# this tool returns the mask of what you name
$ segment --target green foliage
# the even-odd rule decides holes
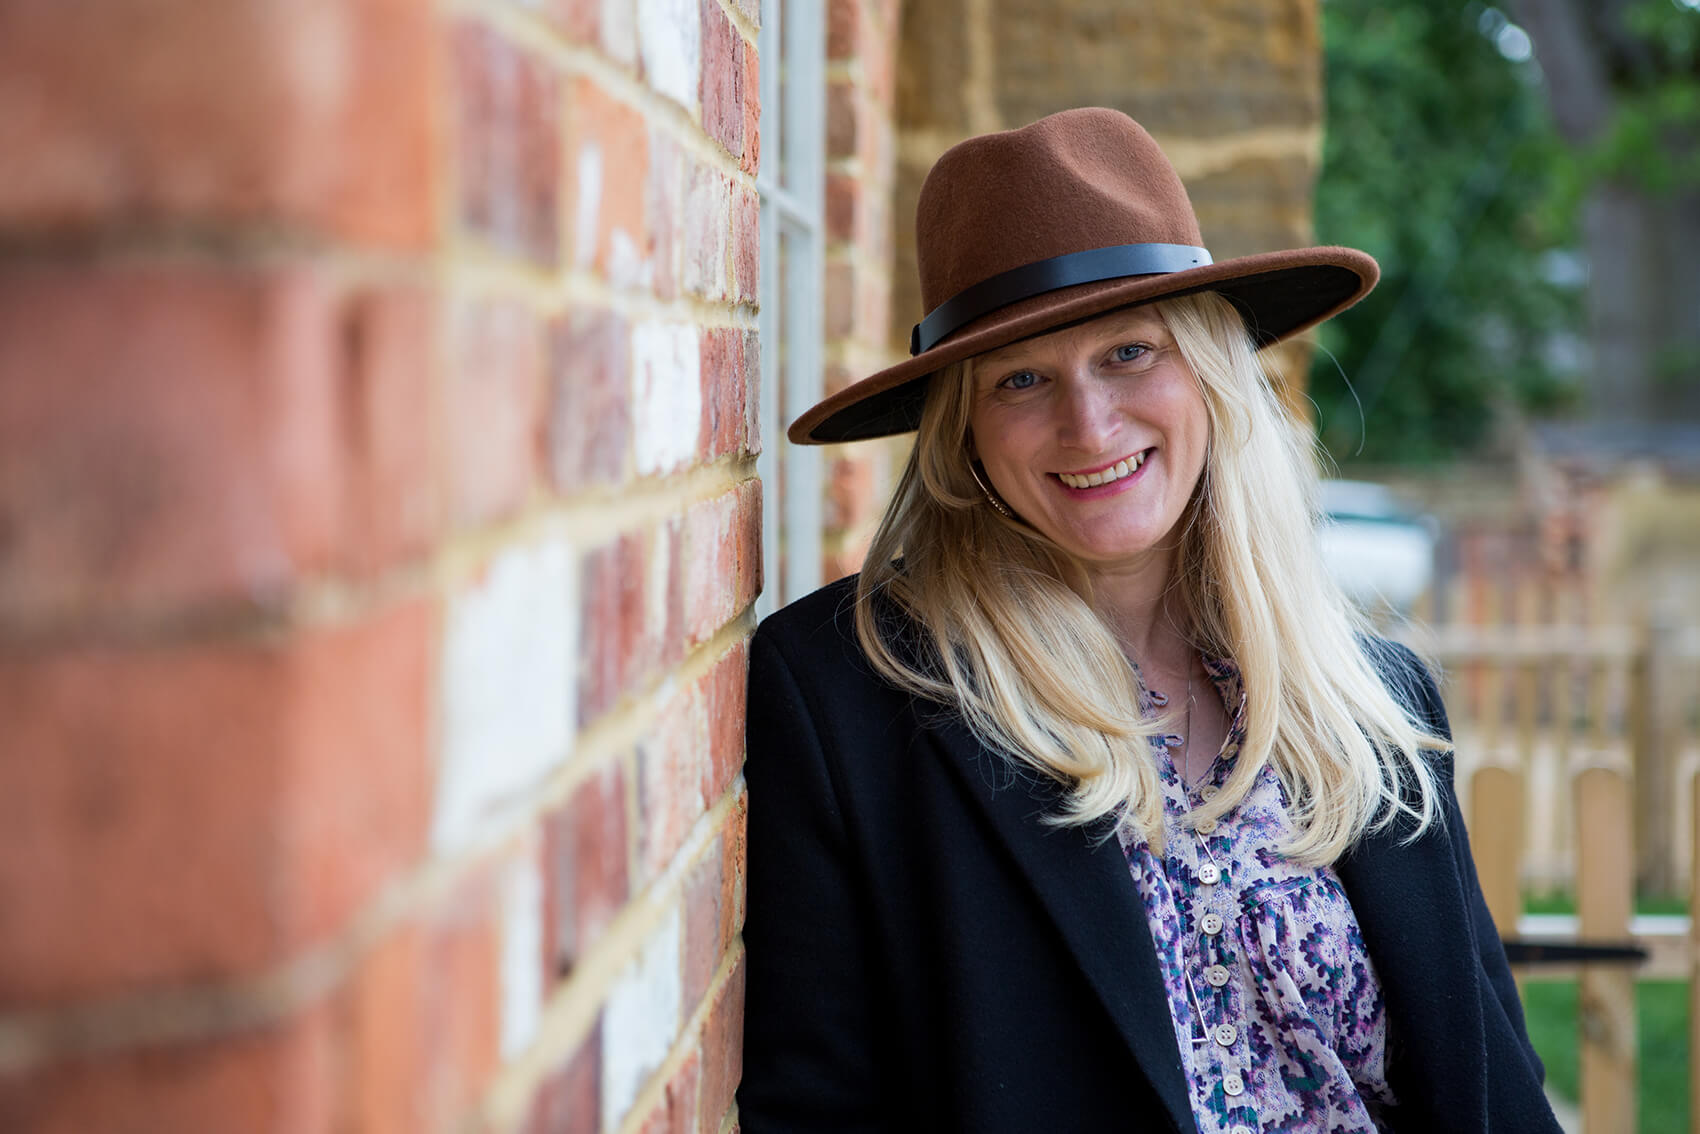
[[[1546,360],[1552,335],[1579,325],[1579,295],[1546,279],[1547,253],[1567,247],[1573,238],[1569,215],[1548,205],[1560,188],[1558,170],[1569,157],[1552,130],[1533,68],[1507,60],[1482,28],[1495,15],[1481,5],[1427,0],[1326,0],[1323,9],[1328,113],[1323,168],[1315,199],[1318,240],[1364,248],[1383,266],[1382,282],[1367,300],[1322,328],[1310,386],[1322,439],[1336,460],[1434,461],[1467,452],[1487,438],[1500,404],[1552,409],[1568,397],[1567,377]]]
[[[1606,178],[1626,181],[1655,194],[1665,195],[1700,184],[1700,147],[1694,143],[1700,134],[1700,10],[1666,0],[1643,0],[1625,13],[1626,31],[1639,51],[1614,68],[1617,101],[1612,120],[1601,138],[1578,153],[1573,184],[1578,189]]]
[[[1638,1049],[1638,1128],[1641,1134],[1662,1134],[1689,1129],[1688,1066],[1688,982],[1675,981],[1641,981],[1636,986]],[[1578,986],[1574,980],[1527,982],[1523,991],[1528,1033],[1545,1065],[1549,1090],[1574,1102],[1579,1092],[1578,1041]]]

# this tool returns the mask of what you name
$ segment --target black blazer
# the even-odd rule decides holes
[[[747,737],[748,828],[747,975],[743,1077],[737,1100],[745,1134],[773,1131],[1195,1131],[1186,1085],[1144,911],[1116,841],[1038,821],[1057,801],[1057,788],[1016,775],[947,711],[898,691],[873,675],[853,637],[854,578],[830,586],[766,619],[751,644]],[[1517,993],[1480,891],[1446,762],[1446,822],[1405,847],[1392,835],[1367,838],[1336,866],[1385,989],[1390,1025],[1390,1081],[1402,1105],[1390,1116],[1398,1131],[1558,1131],[1541,1089],[1542,1069],[1527,1040]],[[1409,651],[1382,643],[1388,685],[1441,732],[1447,725],[1433,680]]]

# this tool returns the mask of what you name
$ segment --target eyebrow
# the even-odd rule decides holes
[[[1169,335],[1168,327],[1160,318],[1153,315],[1127,313],[1120,320],[1108,321],[1103,326],[1102,336],[1107,338],[1160,332]],[[1028,357],[1032,349],[1031,341],[1020,341],[995,350],[982,357],[977,368],[995,369],[1018,364]]]

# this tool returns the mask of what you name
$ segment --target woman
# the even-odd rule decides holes
[[[911,359],[825,400],[792,425],[791,440],[811,444],[918,430],[912,456],[860,577],[829,586],[766,620],[752,640],[748,721],[749,849],[743,1130],[1556,1131],[1501,946],[1483,904],[1452,787],[1444,712],[1431,677],[1406,650],[1361,635],[1319,568],[1310,538],[1311,451],[1259,372],[1255,351],[1351,305],[1375,283],[1375,262],[1352,249],[1314,248],[1211,263],[1180,181],[1145,131],[1112,110],[1075,110],[959,145],[940,158],[922,190],[917,223],[925,319],[914,331]]]

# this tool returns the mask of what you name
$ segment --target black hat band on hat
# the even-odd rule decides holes
[[[1204,247],[1161,243],[1139,243],[1091,249],[1039,260],[995,275],[963,290],[939,305],[911,330],[910,355],[919,355],[962,327],[988,313],[1033,296],[1072,286],[1117,278],[1171,273],[1214,263],[1210,254]]]

